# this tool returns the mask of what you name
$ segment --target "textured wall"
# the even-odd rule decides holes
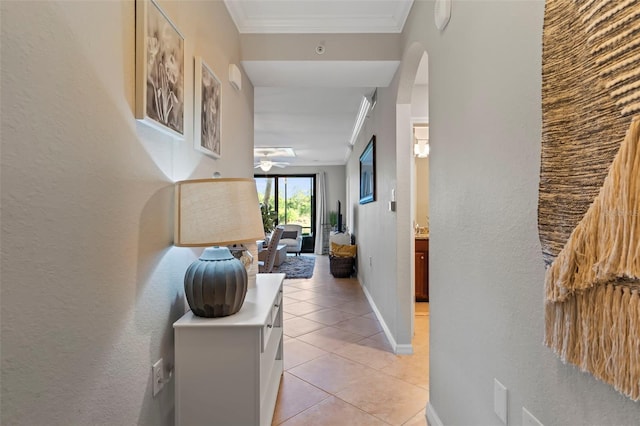
[[[378,88],[378,102],[364,124],[347,165],[348,187],[348,203],[349,225],[356,236],[358,245],[358,278],[372,297],[385,322],[397,341],[396,297],[395,292],[395,265],[393,261],[396,252],[395,213],[388,211],[388,205],[391,195],[391,189],[396,188],[395,145],[395,78],[390,87]],[[359,205],[359,158],[372,136],[376,135],[376,201],[363,205]]]
[[[422,227],[428,226],[429,208],[429,158],[415,158],[415,164],[416,178],[415,182],[416,186],[416,222]]]
[[[242,60],[247,61],[308,60],[312,61],[343,60],[351,61],[360,60],[400,60],[400,34],[326,34],[297,34],[293,37],[288,34],[241,34]],[[316,55],[315,48],[321,40],[327,49],[322,56]]]
[[[509,425],[520,425],[523,405],[545,425],[634,425],[638,423],[640,406],[621,396],[609,386],[570,366],[564,366],[543,344],[543,290],[544,268],[536,226],[541,127],[541,48],[544,1],[456,1],[453,5],[451,22],[443,33],[438,32],[433,23],[433,2],[415,2],[406,29],[405,46],[419,40],[429,53],[430,121],[431,152],[430,159],[430,209],[431,213],[430,268],[431,330],[430,345],[430,403],[445,425],[479,425],[502,424],[493,412],[493,379],[498,378],[509,390]]]
[[[199,251],[173,247],[173,181],[193,177],[209,177],[215,169],[225,176],[252,176],[253,90],[246,77],[240,94],[229,87],[226,70],[229,62],[239,63],[239,38],[222,2],[160,2],[185,36],[186,139],[176,142],[134,121],[134,1],[57,2],[1,1],[2,55],[1,85],[2,95],[1,223],[2,283],[2,390],[1,423],[5,425],[173,425],[173,382],[156,398],[152,398],[151,364],[161,357],[170,364],[173,357],[173,323],[184,311],[182,282],[185,269]],[[193,55],[201,54],[222,80],[222,160],[216,161],[197,153],[192,147]]]
[[[420,119],[428,118],[429,114],[428,107],[428,85],[415,84],[412,91],[411,106],[411,114],[413,118]]]

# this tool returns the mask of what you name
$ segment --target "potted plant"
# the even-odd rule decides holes
[[[275,227],[275,224],[277,217],[276,211],[272,210],[269,204],[260,204],[260,208],[262,217],[264,231],[266,236],[272,232]]]
[[[338,214],[337,211],[330,211],[329,214],[329,222],[331,229],[335,229],[337,225]]]

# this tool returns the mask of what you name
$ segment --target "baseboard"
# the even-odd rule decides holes
[[[413,348],[411,344],[397,344],[396,347],[395,353],[399,355],[412,355],[413,353]]]
[[[443,424],[432,405],[430,401],[427,405],[426,411],[426,415],[427,421],[428,426],[443,426]]]
[[[362,283],[359,276],[358,281],[370,305],[388,340],[395,354],[408,355],[413,354],[413,349],[411,344],[406,344],[398,345],[389,328],[384,320],[373,299],[368,290]]]

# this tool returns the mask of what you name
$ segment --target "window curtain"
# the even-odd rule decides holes
[[[326,236],[324,230],[330,226],[327,222],[327,204],[325,175],[325,171],[317,173],[316,179],[317,183],[316,202],[316,220],[315,241],[314,254],[327,254],[328,250],[328,242],[325,242]]]

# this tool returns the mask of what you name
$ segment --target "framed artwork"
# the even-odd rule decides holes
[[[376,170],[375,153],[375,146],[376,138],[374,134],[359,158],[360,172],[360,196],[359,203],[364,204],[375,201],[375,185],[376,181],[375,174]]]
[[[195,57],[194,96],[194,147],[198,150],[206,154],[215,158],[220,158],[221,132],[221,85],[220,81],[213,72],[202,59],[201,57]]]
[[[157,129],[180,138],[184,137],[184,37],[154,0],[136,0],[136,95],[135,118]]]

